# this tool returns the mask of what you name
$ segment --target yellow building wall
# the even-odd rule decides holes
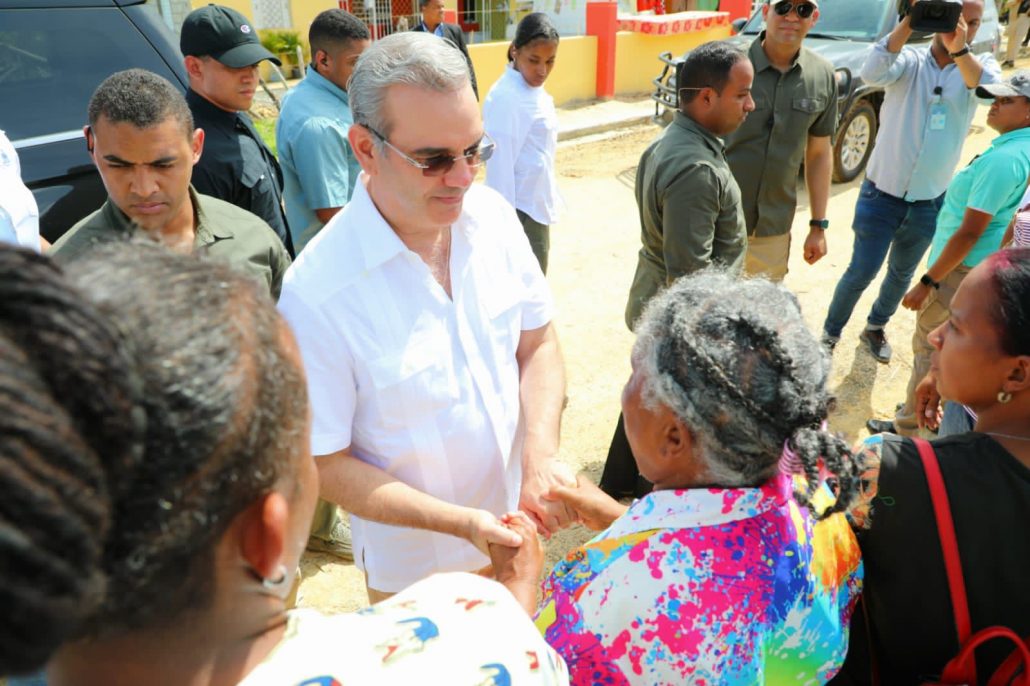
[[[669,35],[656,35],[625,31],[620,31],[616,35],[615,76],[615,95],[625,95],[643,93],[652,91],[654,87],[651,80],[661,72],[662,63],[657,58],[661,52],[669,51],[676,57],[708,41],[724,39],[730,37],[730,28],[725,26],[706,29],[702,31]]]
[[[324,10],[338,8],[339,4],[334,0],[290,0],[291,17],[292,23],[291,29],[298,31],[306,47],[307,39],[311,24],[315,17]]]
[[[556,105],[560,106],[575,101],[595,98],[596,79],[597,39],[593,35],[561,38],[555,66],[544,87],[554,99]],[[507,58],[508,42],[491,42],[468,45],[469,53],[475,70],[481,101],[485,96],[501,76],[508,63]]]

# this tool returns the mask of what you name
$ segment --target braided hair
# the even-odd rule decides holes
[[[29,251],[0,246],[0,493],[0,605],[5,611],[0,632],[0,675],[37,670],[60,644],[73,636],[90,612],[102,601],[105,584],[101,561],[117,485],[111,478],[139,463],[142,453],[143,415],[132,355],[125,341],[99,311],[70,286],[58,268],[47,259]]]
[[[748,487],[760,485],[777,473],[785,450],[795,456],[796,468],[808,478],[805,490],[796,494],[799,503],[808,506],[821,480],[820,465],[832,474],[837,498],[832,506],[814,515],[820,518],[847,508],[858,494],[861,466],[844,441],[821,428],[834,402],[826,387],[830,366],[829,357],[806,327],[796,298],[786,289],[762,279],[740,280],[721,270],[710,269],[682,278],[651,300],[637,324],[634,357],[646,376],[641,398],[648,407],[667,406],[691,431],[712,484],[724,487]]]
[[[104,637],[173,620],[189,610],[207,607],[213,595],[214,547],[235,517],[295,469],[298,455],[305,449],[306,387],[300,367],[287,351],[288,331],[263,285],[225,263],[174,253],[146,238],[98,245],[66,267],[69,276],[121,329],[131,333],[141,379],[146,416],[145,459],[118,476],[124,488],[115,502],[103,563],[108,585],[107,598],[84,633],[91,637]]]

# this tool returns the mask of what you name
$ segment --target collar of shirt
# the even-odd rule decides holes
[[[194,242],[194,248],[204,248],[220,240],[230,239],[235,237],[230,227],[222,225],[213,228],[206,220],[204,212],[199,199],[199,195],[191,185],[188,191],[190,201],[194,210],[195,237]],[[119,208],[108,198],[102,209],[107,224],[119,231],[129,234],[134,233],[137,229],[137,225]]]
[[[359,176],[352,197],[343,211],[339,213],[333,220],[346,214],[348,222],[363,226],[362,230],[352,234],[363,260],[363,266],[366,271],[370,271],[399,255],[411,252],[381,214],[368,193],[367,186],[370,178],[363,171]],[[473,237],[468,230],[467,222],[460,219],[452,226],[452,230],[462,230],[470,245],[474,244]]]
[[[717,155],[724,155],[725,149],[724,142],[720,138],[688,116],[677,110],[674,117],[674,124],[686,130],[695,134]]]
[[[444,22],[442,22],[436,26],[436,28],[432,31],[430,31],[424,21],[420,21],[420,26],[424,32],[431,33],[437,36],[443,36],[443,30]]]
[[[242,123],[242,119],[237,112],[230,112],[222,109],[191,89],[188,89],[186,96],[187,101],[196,121],[196,126],[206,129],[215,126],[231,130],[236,128],[238,122]]]
[[[1030,140],[1030,126],[1013,130],[998,136],[991,142],[991,148],[998,148],[1011,142],[1020,142]]]
[[[748,53],[756,74],[768,69],[775,69],[768,57],[762,44],[767,33],[763,30],[752,43]],[[794,57],[792,61],[791,71],[794,69],[804,69],[800,58],[804,50],[803,46]]]
[[[655,491],[634,502],[626,513],[613,523],[605,537],[611,539],[657,529],[685,529],[721,525],[757,516],[773,509],[785,505],[792,496],[792,483],[790,477],[779,474],[758,488],[741,488],[731,489],[707,488]]]
[[[543,90],[543,86],[534,87],[529,84],[518,70],[514,68],[513,64],[509,63],[505,68],[501,78],[504,82],[510,82],[516,89],[535,94]]]
[[[349,100],[347,92],[317,72],[313,65],[308,65],[306,72],[305,79],[313,87],[330,94],[340,100],[344,106],[349,108]]]

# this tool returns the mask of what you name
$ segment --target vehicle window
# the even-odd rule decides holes
[[[897,0],[819,0],[819,19],[810,33],[845,39],[873,41],[879,38],[886,19],[886,14],[895,10]],[[766,28],[760,10],[749,21],[741,31],[746,34],[757,34]]]
[[[175,77],[147,41],[118,8],[48,8],[44,9],[0,10],[0,118],[0,125],[14,142],[26,138],[81,129],[86,122],[86,106],[90,96],[100,82],[116,71],[136,67],[152,70],[176,83]]]

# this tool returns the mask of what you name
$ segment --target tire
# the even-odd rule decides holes
[[[863,99],[853,103],[841,121],[833,150],[834,164],[832,181],[842,183],[851,181],[862,173],[874,146],[878,126],[876,110],[868,100]]]

